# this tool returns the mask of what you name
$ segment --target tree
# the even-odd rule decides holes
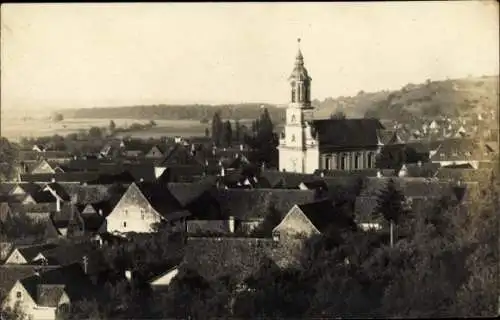
[[[223,137],[223,123],[221,119],[219,111],[215,111],[212,121],[212,139],[213,143],[217,146],[220,146],[222,142]]]
[[[98,139],[102,138],[102,132],[101,128],[97,127],[91,127],[88,133],[91,138],[95,138]]]
[[[52,117],[53,121],[55,122],[59,122],[64,120],[64,118],[62,114],[60,113],[54,113]]]
[[[242,130],[241,125],[238,119],[237,121],[236,119],[235,124],[234,139],[237,143],[241,143],[242,135]]]
[[[229,147],[232,145],[232,141],[233,135],[231,123],[228,119],[224,124],[223,138],[224,144],[225,146]]]
[[[109,127],[110,132],[112,133],[114,132],[116,128],[116,124],[115,124],[114,120],[110,120]]]
[[[15,144],[11,142],[7,139],[3,137],[0,137],[0,164],[4,164],[0,168],[0,182],[3,177],[9,180],[14,176],[15,172],[15,163],[18,157],[19,147]]]
[[[396,188],[395,181],[392,179],[390,179],[385,190],[382,190],[378,196],[378,201],[377,206],[374,211],[374,215],[383,217],[390,225],[390,244],[392,248],[394,244],[394,225],[399,223],[400,219],[408,212],[405,206],[405,199],[404,195],[401,191]]]
[[[344,112],[342,111],[336,111],[336,112],[331,114],[330,117],[330,119],[346,119],[346,116]]]

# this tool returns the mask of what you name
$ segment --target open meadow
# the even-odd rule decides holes
[[[87,130],[93,127],[108,127],[111,119],[73,118],[69,119],[65,119],[59,122],[54,122],[48,119],[34,118],[30,118],[22,119],[18,117],[6,117],[1,119],[1,136],[13,141],[18,141],[23,137],[31,138],[29,137],[51,136],[57,134],[63,136],[72,133],[76,133],[82,130]],[[145,130],[131,131],[117,133],[116,137],[120,138],[126,136],[137,138],[147,139],[151,137],[156,138],[164,136],[181,136],[185,137],[196,136],[204,136],[206,127],[211,129],[211,123],[202,123],[198,120],[155,120],[157,126]],[[146,124],[150,120],[122,119],[113,119],[117,128],[124,127],[129,127],[132,123]],[[240,120],[241,125],[251,126],[251,120]]]
[[[55,122],[45,119],[27,119],[25,120],[13,117],[1,119],[1,135],[13,141],[17,141],[22,137],[32,137],[49,136],[57,134],[63,136],[71,133],[75,133],[81,130],[87,130],[93,127],[108,127],[111,119],[66,119],[59,122]],[[157,126],[147,130],[137,131],[132,131],[118,134],[117,137],[127,136],[143,138],[180,135],[181,136],[193,136],[204,135],[206,126],[207,128],[211,124],[203,124],[196,120],[156,120]],[[150,122],[146,120],[122,119],[113,119],[117,127],[127,127],[134,123],[144,124]]]

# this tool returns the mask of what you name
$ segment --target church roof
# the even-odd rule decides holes
[[[348,148],[371,147],[378,145],[378,132],[385,129],[378,119],[323,119],[321,120],[313,120],[312,123],[313,136],[317,136],[319,142],[320,148]]]

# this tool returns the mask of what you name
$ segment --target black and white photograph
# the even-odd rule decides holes
[[[0,320],[225,319],[387,319],[500,317],[500,238],[499,105],[500,28],[498,0],[469,1],[306,2],[3,3],[0,18]]]

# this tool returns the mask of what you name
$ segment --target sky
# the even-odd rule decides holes
[[[494,1],[461,1],[457,2],[322,3],[182,3],[38,4],[2,4],[1,9],[1,106],[3,110],[21,108],[59,109],[64,108],[149,104],[230,103],[248,102],[287,103],[289,87],[287,79],[293,68],[299,38],[306,65],[312,78],[312,97],[318,99],[388,89],[398,89],[406,84],[450,78],[499,74],[499,30],[498,3]]]

